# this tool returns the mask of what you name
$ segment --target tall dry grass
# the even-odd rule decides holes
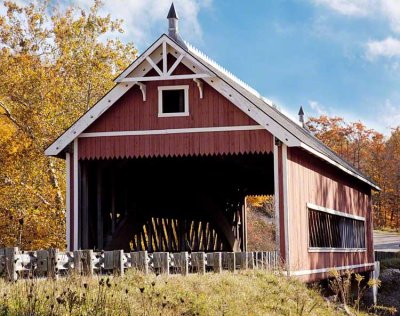
[[[226,272],[219,274],[193,275],[185,276],[176,275],[168,276],[145,275],[131,270],[125,277],[97,277],[89,278],[73,275],[56,281],[35,279],[23,280],[14,283],[0,282],[0,315],[141,315],[145,316],[156,315],[339,315],[343,312],[336,310],[325,301],[316,291],[309,289],[303,284],[295,280],[263,271],[254,270],[233,274]]]

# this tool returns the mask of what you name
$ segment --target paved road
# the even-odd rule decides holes
[[[377,231],[374,230],[374,248],[375,250],[384,251],[396,252],[400,251],[400,234],[398,233],[389,232]]]

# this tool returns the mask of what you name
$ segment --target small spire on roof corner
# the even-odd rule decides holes
[[[174,5],[174,3],[172,2],[169,12],[168,11],[167,19],[179,19],[179,17],[177,15]]]
[[[305,126],[304,119],[304,112],[302,106],[301,106],[298,113],[299,117],[299,120],[303,127]]]

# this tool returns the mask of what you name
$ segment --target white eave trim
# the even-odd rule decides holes
[[[370,181],[359,175],[351,170],[348,169],[342,165],[323,154],[303,143],[302,144],[301,142],[300,147],[306,150],[316,156],[320,158],[337,167],[343,171],[355,177],[379,191],[381,191],[381,188]]]
[[[316,205],[312,203],[307,203],[307,208],[319,211],[330,214],[357,220],[364,221],[365,223],[365,217],[360,216],[343,212],[320,206]]]

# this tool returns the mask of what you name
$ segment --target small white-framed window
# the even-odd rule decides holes
[[[175,86],[158,86],[158,116],[161,117],[189,116],[189,85],[179,85]]]

